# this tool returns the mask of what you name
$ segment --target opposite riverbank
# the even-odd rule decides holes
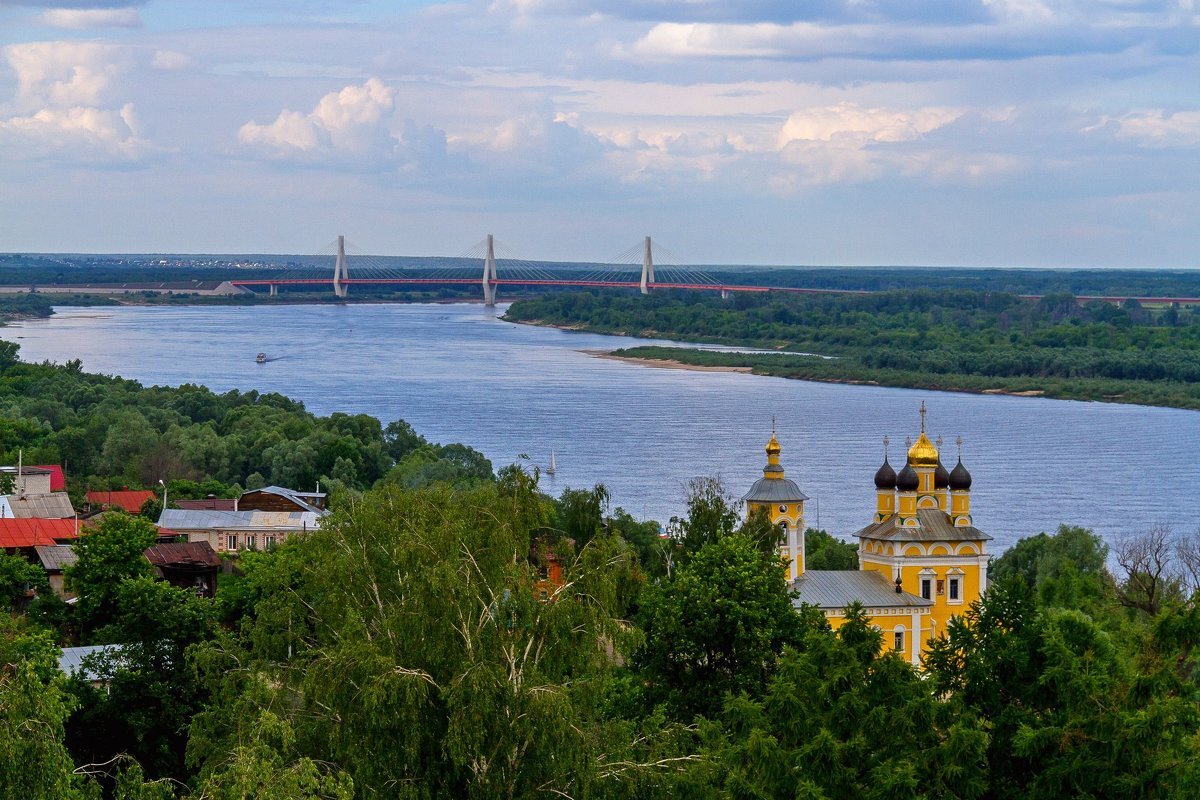
[[[1011,295],[945,290],[901,291],[864,296],[789,296],[741,297],[729,300],[671,295],[642,297],[572,293],[513,303],[503,317],[508,321],[575,331],[756,349],[732,351],[653,345],[613,351],[608,357],[626,359],[638,364],[740,372],[818,382],[1062,399],[1200,410],[1200,310],[1189,307],[1143,308],[1135,304],[1081,303],[1070,294],[1034,300]]]

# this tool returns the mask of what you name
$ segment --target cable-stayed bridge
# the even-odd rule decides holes
[[[733,284],[720,280],[700,269],[683,265],[679,259],[660,245],[656,246],[649,236],[602,263],[559,265],[530,261],[515,255],[511,249],[489,235],[445,266],[429,265],[397,266],[377,256],[353,255],[348,256],[346,237],[340,236],[325,249],[333,251],[326,254],[332,263],[329,267],[295,266],[280,270],[278,275],[230,280],[235,286],[276,295],[282,287],[329,286],[337,297],[346,297],[352,286],[479,286],[486,305],[494,305],[501,287],[628,288],[648,294],[655,289],[672,289],[714,291],[723,293],[778,291],[812,293],[841,293],[845,291]]]

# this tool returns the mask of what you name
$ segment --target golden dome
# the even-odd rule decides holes
[[[768,456],[778,456],[781,452],[781,446],[773,431],[771,438],[765,447],[765,450]]]
[[[908,452],[908,463],[915,468],[923,467],[936,468],[939,462],[939,452],[923,431]]]

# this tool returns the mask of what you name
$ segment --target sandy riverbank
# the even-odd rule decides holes
[[[632,357],[617,355],[610,351],[585,349],[578,351],[593,357],[632,363],[650,367],[707,372],[723,372],[752,373],[752,367],[720,366],[698,365],[688,364],[675,360]]]

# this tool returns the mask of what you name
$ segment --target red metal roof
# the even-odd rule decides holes
[[[52,492],[65,491],[65,476],[61,465],[34,465],[38,468],[47,470],[51,473],[50,488]]]
[[[101,505],[113,508],[119,508],[129,513],[134,514],[138,513],[145,502],[155,497],[155,493],[150,490],[125,490],[123,491],[86,491],[86,497],[88,502],[94,505]]]
[[[0,548],[6,549],[17,548],[30,548],[38,546],[53,546],[57,540],[74,540],[77,535],[77,521],[73,519],[40,519],[36,518],[18,519],[9,517],[0,519]]]

